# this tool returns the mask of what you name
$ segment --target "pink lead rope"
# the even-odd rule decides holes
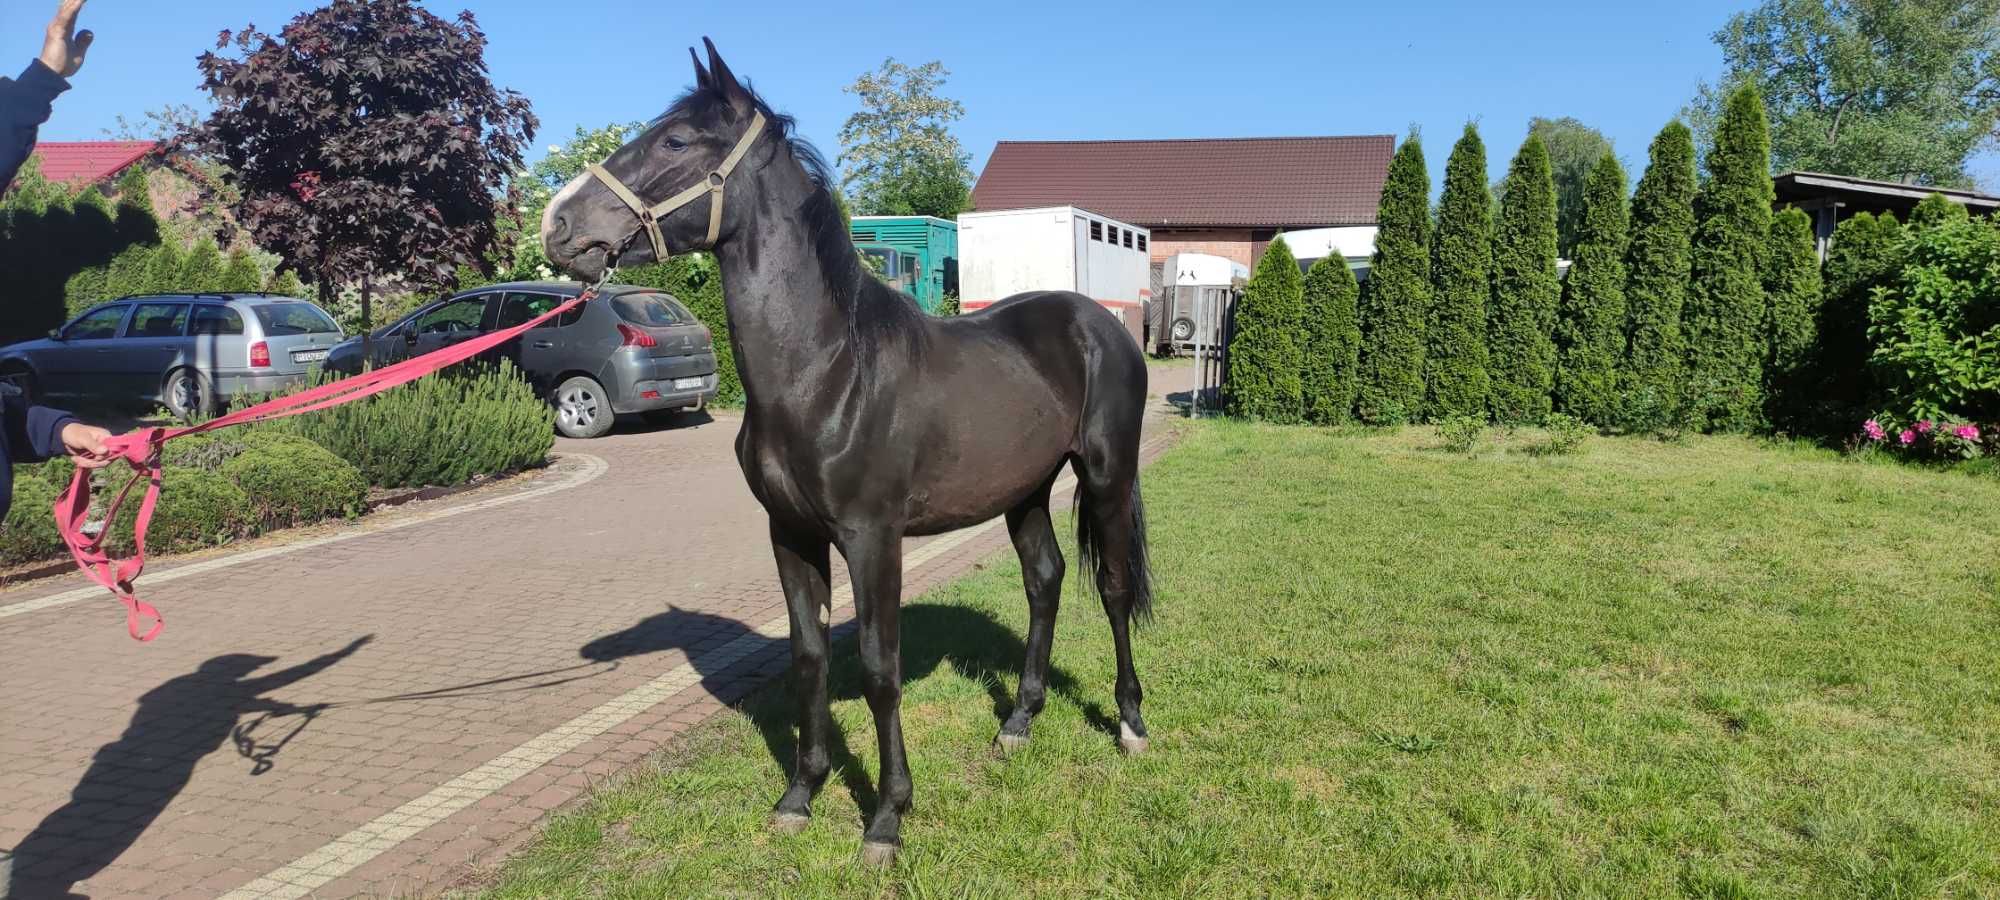
[[[146,532],[156,507],[163,482],[160,452],[166,440],[232,426],[302,414],[363,399],[454,365],[516,338],[532,328],[573,309],[597,294],[595,287],[522,324],[464,341],[379,369],[255,405],[187,428],[142,428],[107,439],[104,446],[125,459],[135,472],[104,513],[104,527],[95,538],[82,532],[90,504],[90,471],[79,467],[53,507],[57,526],[75,561],[88,577],[114,594],[127,610],[129,634],[141,642],[152,641],[165,625],[158,609],[134,595],[133,583],[144,567]],[[120,507],[142,477],[148,482],[134,525],[134,556],[121,560],[113,558],[103,546]],[[153,624],[142,633],[142,622],[149,619]]]

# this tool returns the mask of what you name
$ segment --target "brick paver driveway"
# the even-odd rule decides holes
[[[13,848],[17,896],[169,897],[394,895],[432,891],[474,861],[492,861],[530,834],[540,817],[740,696],[785,665],[783,608],[761,514],[733,462],[734,418],[694,426],[559,444],[560,464],[530,481],[251,550],[156,568],[144,592],[167,613],[169,630],[151,646],[130,641],[116,603],[72,576],[0,593],[0,846]],[[907,588],[911,595],[1007,547],[1004,528],[992,526],[910,543]],[[1155,369],[1154,393],[1186,389],[1191,368]]]

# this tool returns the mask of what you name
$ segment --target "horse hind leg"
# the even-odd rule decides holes
[[[1080,460],[1077,511],[1078,544],[1085,568],[1091,571],[1113,633],[1117,666],[1116,693],[1120,719],[1119,746],[1127,755],[1145,752],[1150,741],[1140,710],[1144,692],[1133,661],[1130,634],[1134,616],[1143,621],[1151,616],[1152,591],[1143,508],[1137,475],[1137,428],[1135,423],[1123,452],[1112,452],[1102,447]]]
[[[1048,509],[1051,479],[1007,514],[1007,524],[1020,561],[1030,612],[1025,658],[1015,707],[994,739],[997,750],[1004,756],[1026,746],[1032,721],[1044,708],[1052,641],[1058,611],[1065,564]]]

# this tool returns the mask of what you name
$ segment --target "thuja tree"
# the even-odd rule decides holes
[[[1773,425],[1797,433],[1815,419],[1814,408],[1819,399],[1813,385],[1811,369],[1815,356],[1817,323],[1823,287],[1812,222],[1804,211],[1788,208],[1773,217],[1765,260],[1764,283],[1768,306],[1766,378],[1767,413]]]
[[[1632,430],[1663,428],[1674,418],[1682,395],[1681,386],[1685,352],[1680,325],[1690,268],[1690,249],[1694,227],[1693,202],[1698,189],[1692,131],[1676,120],[1663,128],[1649,147],[1649,161],[1632,201],[1627,259],[1625,353],[1621,376],[1619,425]]]
[[[1550,412],[1555,350],[1552,336],[1558,303],[1557,249],[1555,195],[1549,159],[1540,137],[1531,134],[1515,157],[1506,180],[1493,248],[1493,295],[1488,311],[1489,371],[1491,375],[1491,409],[1496,420],[1510,424],[1537,424]]]
[[[1228,366],[1224,403],[1232,416],[1266,421],[1287,422],[1299,420],[1303,408],[1300,339],[1304,320],[1302,276],[1296,259],[1281,235],[1268,245],[1234,310],[1234,332],[1227,350]]]
[[[1359,318],[1362,340],[1359,362],[1356,410],[1362,421],[1372,424],[1400,424],[1421,414],[1424,399],[1423,364],[1425,353],[1425,327],[1430,301],[1430,244],[1429,178],[1419,137],[1412,133],[1392,157],[1378,210],[1376,244],[1369,277],[1360,294]]]
[[[1774,192],[1769,170],[1770,143],[1763,101],[1756,85],[1747,83],[1731,93],[1715,132],[1715,144],[1707,156],[1708,180],[1696,202],[1697,225],[1692,247],[1692,282],[1682,321],[1687,336],[1688,393],[1702,424],[1713,430],[1744,431],[1757,427],[1762,419],[1763,365],[1766,355],[1766,304],[1762,279],[1764,249],[1768,241]]]
[[[1906,231],[1893,215],[1861,212],[1837,224],[1823,269],[1823,300],[1819,316],[1817,357],[1823,377],[1818,389],[1829,405],[1829,421],[1818,423],[1817,430],[1829,434],[1849,434],[1872,408],[1876,387],[1868,362],[1873,348],[1868,333],[1868,308],[1875,289],[1885,286],[1899,272]]]
[[[217,192],[258,245],[278,256],[282,270],[303,272],[317,285],[322,304],[330,307],[336,285],[396,274],[415,286],[451,286],[461,265],[490,274],[498,213],[516,204],[510,175],[523,169],[521,151],[536,125],[525,97],[493,86],[483,58],[486,40],[469,12],[447,21],[408,0],[339,0],[296,17],[274,36],[249,27],[237,35],[223,32],[216,49],[198,58],[204,87],[215,103],[214,113],[183,136],[183,147],[233,173],[235,192]],[[365,290],[361,321],[370,319]]]
[[[1556,337],[1558,352],[1554,398],[1555,408],[1591,423],[1608,426],[1614,424],[1619,405],[1617,379],[1623,350],[1626,313],[1624,291],[1628,217],[1625,200],[1626,174],[1613,155],[1606,153],[1592,169],[1587,179],[1574,258],[1563,287]]]
[[[1921,233],[1940,226],[1963,223],[1969,220],[1969,210],[1939,193],[1934,192],[1928,195],[1915,206],[1909,217],[1909,226],[1912,231]]]
[[[1316,261],[1304,277],[1303,298],[1305,320],[1302,371],[1303,410],[1306,421],[1325,426],[1349,421],[1356,397],[1358,358],[1361,339],[1357,316],[1357,282],[1345,259],[1337,254],[1329,254]]]
[[[1426,330],[1425,376],[1428,414],[1434,418],[1462,415],[1485,416],[1489,390],[1486,333],[1486,305],[1491,286],[1491,200],[1486,177],[1486,149],[1474,125],[1468,124],[1449,157],[1432,246],[1432,299]]]
[[[247,250],[239,247],[230,252],[216,289],[225,292],[254,292],[260,289],[262,280],[259,268]]]

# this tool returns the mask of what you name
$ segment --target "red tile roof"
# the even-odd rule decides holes
[[[1395,141],[1392,135],[1111,141],[1001,141],[996,146],[973,191],[974,209],[987,210],[1063,205],[1085,207],[1139,226],[1317,227],[1373,224]]]
[[[52,181],[93,184],[112,178],[129,166],[153,152],[157,144],[151,141],[81,141],[77,142],[37,142],[33,152],[40,157],[42,175]]]

